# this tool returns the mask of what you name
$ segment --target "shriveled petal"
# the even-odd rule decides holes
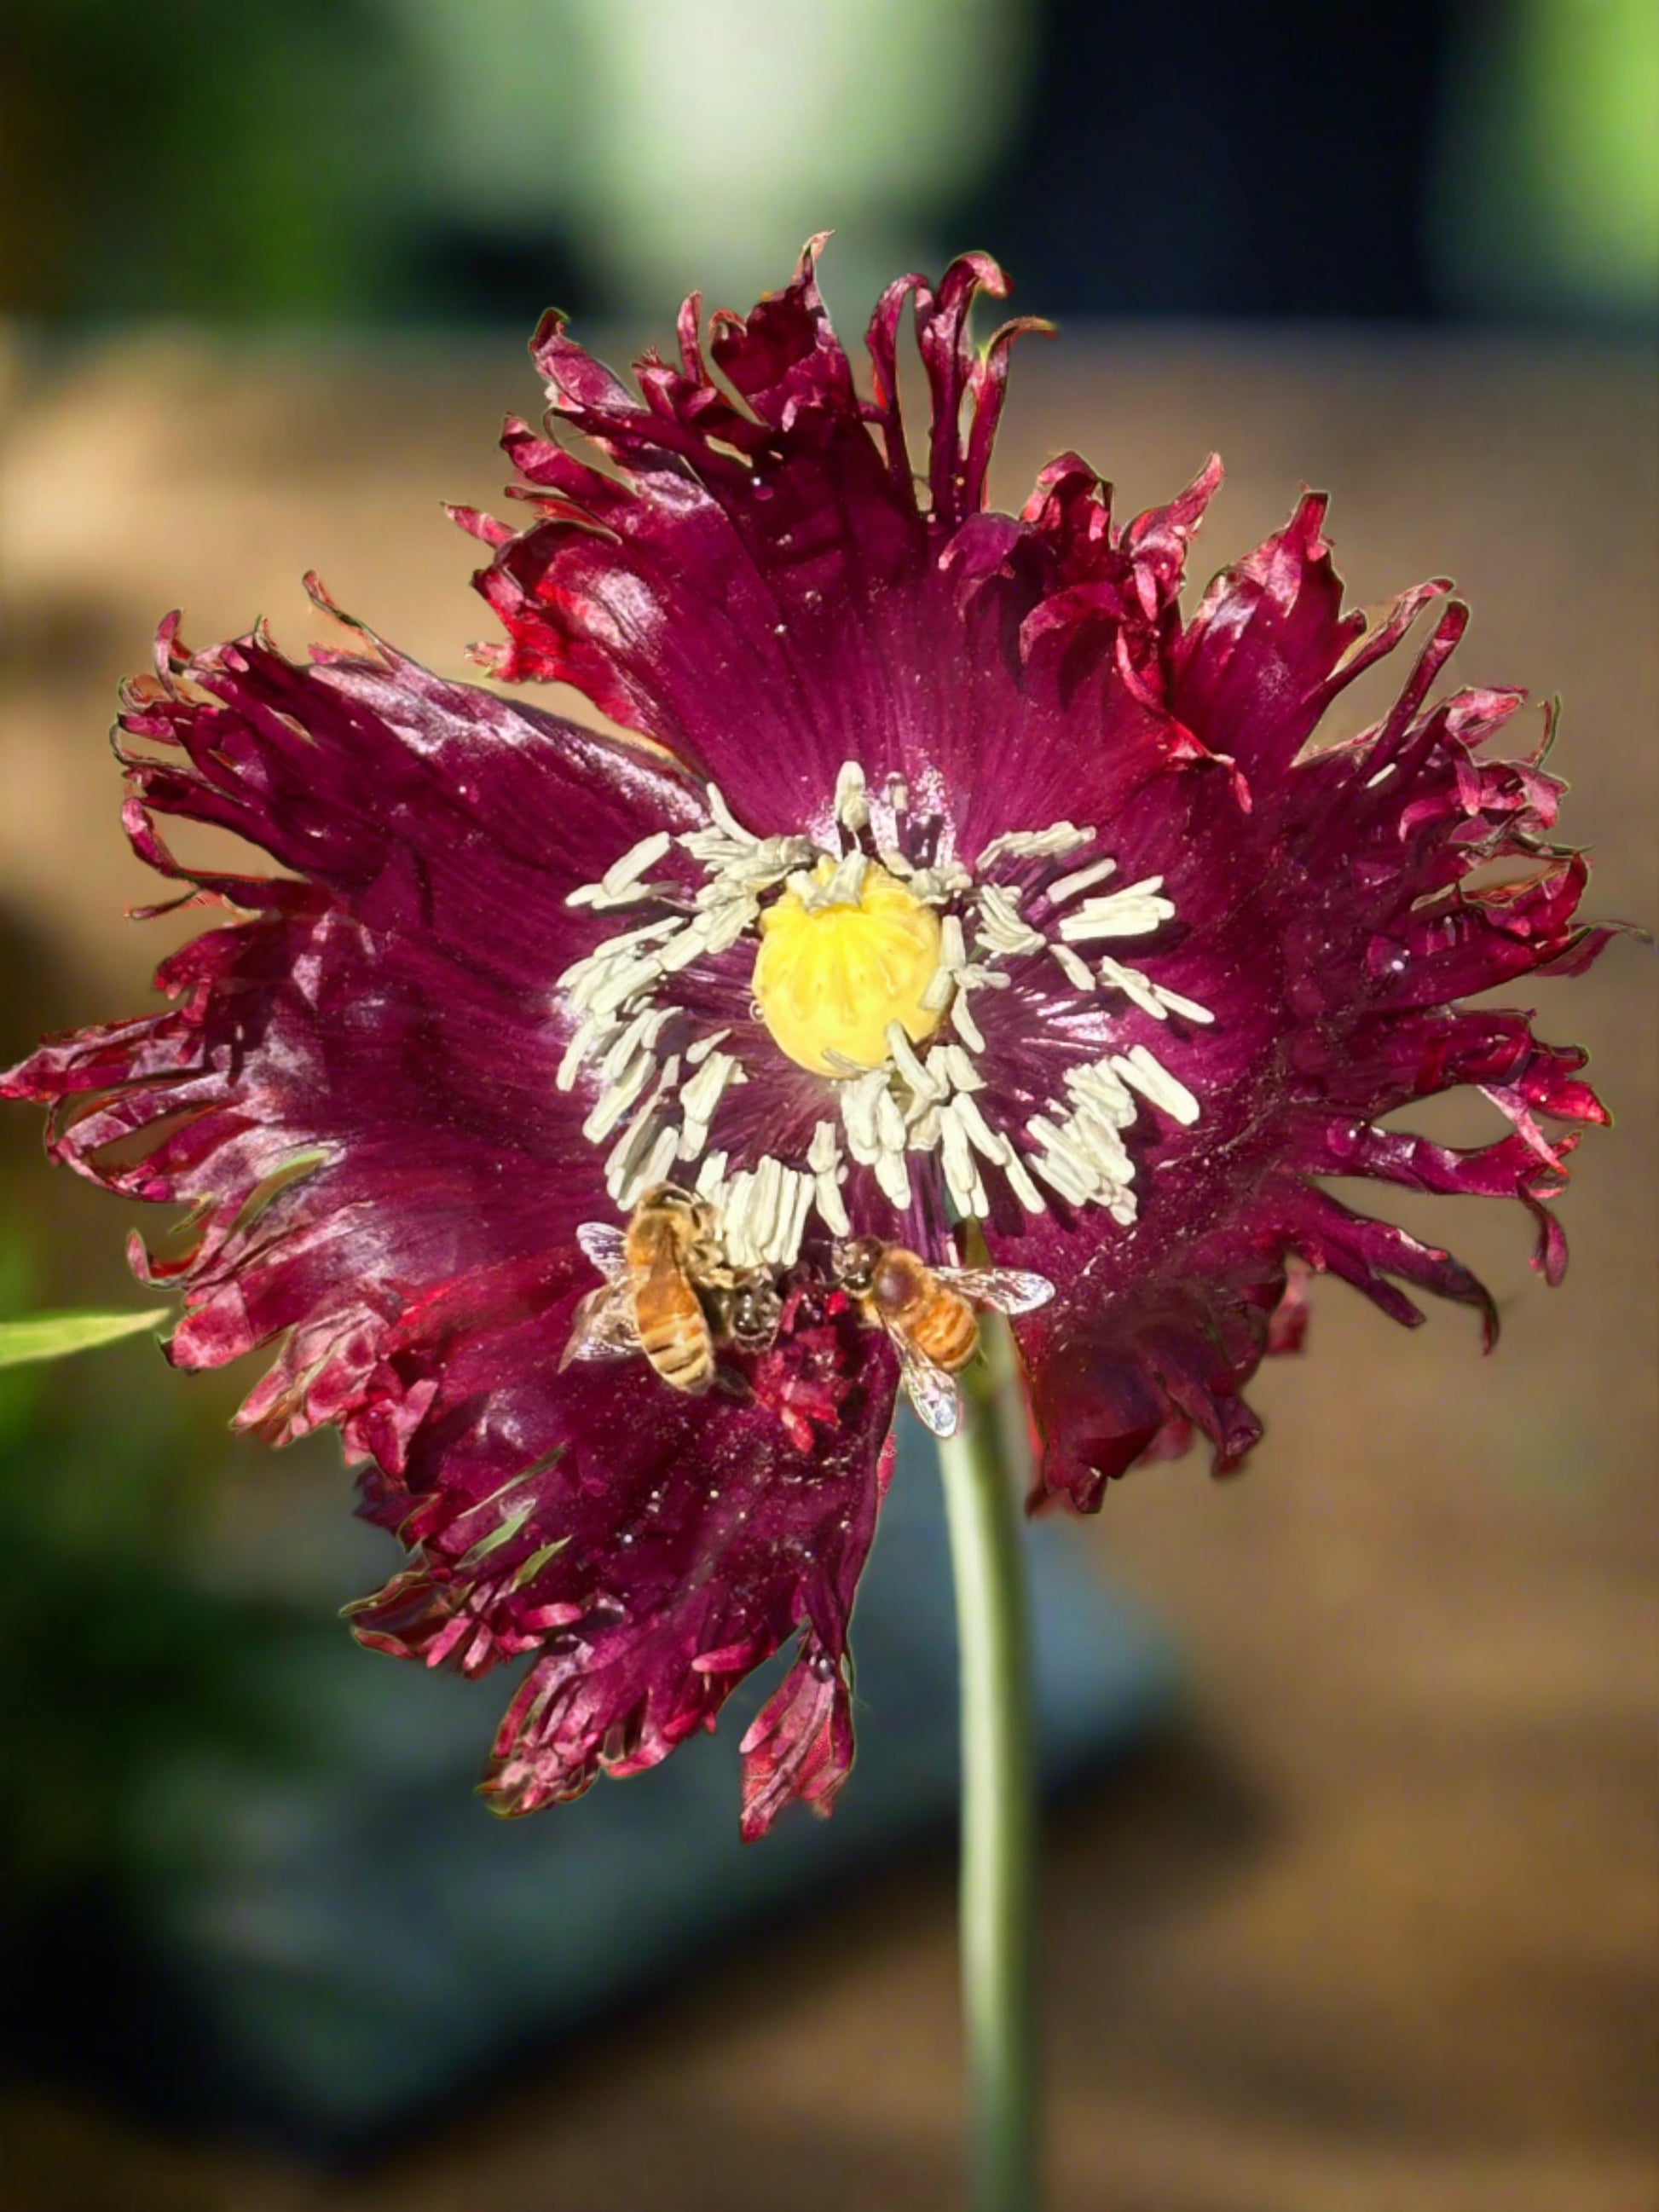
[[[520,1814],[581,1793],[601,1771],[626,1775],[655,1764],[698,1726],[711,1727],[732,1688],[799,1628],[807,1678],[842,1681],[849,1613],[885,1485],[894,1382],[892,1358],[835,1294],[793,1294],[777,1345],[753,1365],[746,1389],[694,1398],[663,1387],[637,1362],[557,1368],[578,1298],[592,1280],[580,1257],[565,1253],[538,1265],[480,1270],[411,1308],[392,1334],[349,1438],[378,1458],[367,1480],[367,1511],[402,1534],[411,1560],[385,1589],[355,1607],[355,1632],[371,1647],[478,1674],[528,1650],[539,1654],[507,1712],[483,1788],[496,1810]],[[763,1812],[745,1816],[757,1833],[797,1794],[824,1810],[853,1754],[844,1688],[801,1744],[792,1716],[777,1716]]]
[[[493,552],[477,582],[510,635],[486,658],[501,675],[573,682],[610,715],[643,731],[714,778],[757,830],[796,830],[822,815],[842,761],[860,760],[873,786],[892,773],[943,801],[969,856],[1018,814],[1036,825],[1081,807],[1100,820],[1161,761],[1194,748],[1167,709],[1157,643],[1173,618],[1183,550],[1220,473],[1213,463],[1184,498],[1125,527],[1112,521],[1108,489],[1073,456],[1019,520],[983,513],[986,477],[1012,338],[1030,323],[1006,324],[981,351],[967,329],[975,294],[1002,295],[1006,280],[986,255],[956,261],[934,290],[915,275],[890,286],[869,327],[875,398],[863,401],[815,284],[816,240],[791,283],[744,318],[715,315],[707,362],[695,295],[682,313],[678,367],[648,353],[637,366],[640,398],[576,345],[556,316],[544,321],[532,350],[546,382],[552,418],[585,436],[620,473],[599,471],[552,439],[510,423],[506,443],[541,518],[520,532],[467,509],[457,515]],[[912,306],[932,399],[924,490],[911,472],[897,393],[898,329]],[[1128,688],[1117,673],[1119,654],[1139,675]]]
[[[756,1840],[769,1832],[780,1810],[792,1801],[800,1801],[820,1817],[827,1817],[850,1771],[854,1748],[848,1658],[836,1656],[813,1636],[808,1636],[786,1679],[745,1733],[741,1747],[744,1760],[741,1830],[745,1841]]]
[[[1267,1349],[1290,1266],[1338,1273],[1401,1322],[1422,1318],[1401,1283],[1475,1306],[1495,1334],[1491,1298],[1450,1255],[1343,1207],[1310,1178],[1364,1177],[1431,1191],[1519,1199],[1539,1223],[1538,1267],[1553,1282],[1565,1267],[1565,1239],[1547,1206],[1564,1188],[1573,1139],[1546,1125],[1606,1120],[1576,1051],[1540,1042],[1525,1013],[1456,1003],[1531,972],[1571,972],[1594,958],[1608,935],[1577,920],[1586,867],[1550,844],[1561,787],[1540,766],[1545,741],[1530,758],[1487,758],[1482,750],[1523,704],[1516,690],[1464,690],[1430,701],[1468,617],[1455,601],[1440,609],[1389,712],[1354,741],[1321,751],[1309,744],[1339,688],[1401,643],[1413,617],[1444,594],[1438,581],[1405,594],[1373,632],[1340,610],[1340,589],[1322,533],[1323,501],[1309,495],[1284,532],[1218,580],[1168,656],[1173,702],[1197,741],[1194,756],[1142,783],[1113,824],[1126,872],[1160,872],[1182,928],[1153,975],[1213,1016],[1211,1024],[1140,1022],[1139,1036],[1200,1109],[1188,1127],[1154,1112],[1132,1132],[1138,1207],[1132,1231],[1056,1199],[1036,1221],[1003,1212],[986,1232],[998,1261],[1048,1274],[1058,1296],[1019,1326],[1044,1446],[1044,1486],[1088,1506],[1105,1480],[1194,1426],[1211,1438],[1218,1473],[1237,1463],[1256,1431],[1239,1395]],[[1487,1145],[1456,1151],[1381,1124],[1395,1109],[1464,1083],[1479,1086],[1509,1127]],[[1012,1003],[987,1012],[986,1030],[1006,1024],[1007,1066],[1018,1083],[1034,1031],[1030,1009]],[[1237,780],[1216,780],[1206,765],[1225,754]]]
[[[144,1279],[182,1289],[186,1304],[169,1353],[181,1366],[214,1366],[292,1331],[242,1418],[285,1438],[349,1409],[388,1327],[420,1296],[465,1271],[568,1244],[574,1224],[604,1203],[594,1150],[580,1135],[582,1107],[554,1084],[568,1022],[554,1007],[553,979],[589,944],[592,921],[564,904],[567,891],[642,834],[701,817],[684,781],[639,752],[471,687],[445,683],[388,648],[295,666],[258,635],[191,659],[165,626],[155,678],[130,685],[120,724],[131,836],[142,858],[246,917],[194,940],[157,972],[170,1011],[52,1040],[0,1080],[0,1094],[49,1103],[52,1155],[121,1194],[191,1209],[183,1248],[134,1256]],[[197,875],[172,859],[157,825],[165,815],[228,827],[300,872],[299,879]]]

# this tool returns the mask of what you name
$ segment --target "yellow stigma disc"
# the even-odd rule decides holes
[[[886,1030],[896,1018],[913,1043],[921,1042],[939,1025],[943,1012],[925,1008],[921,1000],[938,971],[941,936],[939,918],[896,878],[873,865],[866,872],[857,901],[809,907],[794,890],[787,890],[761,917],[763,939],[753,975],[753,994],[774,1040],[789,1058],[811,1072],[832,1077],[879,1066],[890,1057]],[[825,858],[814,871],[818,884],[829,882],[834,865]]]

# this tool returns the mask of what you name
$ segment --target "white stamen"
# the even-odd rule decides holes
[[[798,1170],[786,1170],[786,1202],[768,1255],[772,1265],[778,1267],[788,1267],[797,1256],[805,1229],[806,1216],[815,1193],[814,1178]]]
[[[1003,1164],[1008,1182],[1020,1204],[1026,1211],[1035,1214],[1047,1212],[1046,1204],[1021,1158],[1011,1149]]]
[[[941,920],[941,944],[939,964],[921,996],[921,1005],[928,1012],[942,1012],[950,1002],[957,975],[966,963],[966,950],[961,921],[954,914],[946,914]]]
[[[759,1249],[749,1235],[757,1186],[755,1172],[745,1170],[735,1174],[726,1185],[721,1196],[721,1231],[727,1255],[737,1266],[750,1266],[759,1264]]]
[[[807,1154],[807,1163],[813,1175],[817,1210],[833,1235],[844,1237],[850,1233],[850,1223],[841,1192],[842,1175],[840,1148],[834,1123],[826,1120],[817,1122]]]
[[[573,1007],[580,1012],[589,1012],[597,994],[613,976],[631,963],[627,956],[614,959],[607,954],[604,956],[592,956],[565,973],[560,979],[561,985],[567,992]]]
[[[661,971],[659,960],[653,955],[629,961],[592,993],[589,1003],[592,1012],[603,1018],[617,1012],[632,994],[656,981]]]
[[[1030,1166],[1061,1195],[1075,1206],[1087,1203],[1094,1192],[1093,1178],[1057,1152],[1040,1152],[1031,1156]]]
[[[966,1131],[959,1117],[959,1100],[940,1106],[941,1163],[949,1194],[961,1213],[983,1216],[988,1203],[980,1171],[970,1151]]]
[[[614,1198],[627,1182],[637,1161],[647,1147],[654,1129],[653,1114],[648,1109],[636,1116],[623,1133],[606,1158],[605,1172],[607,1187]]]
[[[1086,1100],[1081,1102],[1065,1124],[1065,1133],[1108,1185],[1124,1186],[1133,1179],[1133,1166],[1115,1127]]]
[[[665,1063],[654,1086],[608,1155],[605,1164],[607,1187],[622,1205],[632,1204],[632,1194],[647,1186],[639,1173],[641,1158],[651,1142],[660,1101],[678,1080],[680,1063],[677,1054]]]
[[[1137,1111],[1133,1097],[1115,1073],[1109,1059],[1067,1069],[1064,1081],[1075,1096],[1092,1097],[1104,1110],[1107,1117],[1119,1127],[1127,1127],[1135,1119]]]
[[[875,1099],[877,1139],[884,1151],[902,1153],[906,1143],[906,1130],[902,1113],[890,1090],[884,1085]]]
[[[1153,987],[1163,1004],[1171,1012],[1195,1023],[1206,1025],[1213,1023],[1215,1017],[1212,1011],[1161,984]]]
[[[815,1199],[818,1212],[832,1236],[844,1238],[851,1233],[851,1224],[839,1186],[832,1178],[819,1178],[814,1184]]]
[[[717,829],[705,828],[681,834],[678,841],[682,848],[708,870],[722,873],[738,865],[746,856],[749,848],[735,846],[724,831]]]
[[[915,1097],[925,1103],[933,1097],[935,1087],[933,1077],[918,1055],[901,1022],[896,1018],[886,1025],[885,1035],[890,1054],[897,1070],[909,1085]]]
[[[742,847],[753,848],[758,842],[755,836],[743,826],[732,813],[720,788],[711,781],[705,789],[710,813],[714,822],[733,842]]]
[[[958,1091],[970,1092],[985,1088],[984,1079],[979,1074],[969,1053],[960,1044],[948,1043],[938,1048],[937,1056],[942,1056],[952,1082]]]
[[[783,1164],[775,1155],[764,1155],[757,1168],[755,1203],[757,1220],[764,1223],[764,1231],[754,1227],[751,1231],[763,1248],[777,1227],[783,1203],[786,1170]]]
[[[602,885],[585,885],[567,896],[566,904],[572,907],[590,907],[596,911],[617,909],[660,901],[678,900],[683,896],[679,886],[671,882],[647,880],[630,884],[614,893],[605,890]]]
[[[684,1056],[688,1066],[697,1066],[713,1051],[724,1042],[732,1034],[731,1027],[724,1027],[698,1039],[687,1048]]]
[[[607,895],[601,884],[588,883],[578,886],[565,896],[564,904],[570,908],[592,908],[598,909],[627,904],[658,896],[657,887],[651,887],[641,892],[625,892],[616,897]]]
[[[999,953],[1020,953],[1040,950],[1045,941],[1042,935],[1018,915],[1014,898],[1006,890],[994,884],[981,885],[978,896],[982,941]]]
[[[1116,861],[1109,858],[1103,858],[1078,871],[1062,877],[1047,887],[1046,895],[1051,905],[1057,908],[1078,894],[1116,872]]]
[[[607,897],[615,898],[643,877],[670,848],[672,839],[669,832],[661,830],[640,841],[620,857],[602,877],[599,886]]]
[[[933,1103],[910,1126],[908,1133],[910,1150],[929,1152],[937,1149],[940,1140],[939,1105]]]
[[[696,1073],[680,1090],[680,1103],[688,1116],[707,1125],[712,1119],[721,1093],[729,1082],[747,1080],[735,1056],[718,1050],[704,1061]]]
[[[611,1083],[618,1079],[638,1049],[650,1050],[663,1030],[673,1018],[673,1010],[647,1008],[635,1017],[607,1048],[599,1066],[602,1079]]]
[[[974,889],[974,880],[957,862],[950,861],[938,864],[933,867],[914,871],[909,879],[909,887],[917,897],[928,903],[942,904],[952,896],[963,894]]]
[[[1138,971],[1126,967],[1107,956],[1097,964],[1101,983],[1121,992],[1142,1011],[1160,1022],[1167,1020],[1167,1011],[1156,990],[1148,979]]]
[[[885,1069],[877,1069],[839,1085],[838,1102],[852,1158],[864,1164],[872,1164],[881,1149],[877,1132],[877,1097],[885,1091],[887,1079]]]
[[[970,1094],[962,1093],[952,1103],[952,1109],[972,1144],[984,1157],[997,1164],[1006,1164],[1013,1152],[1009,1140],[988,1124],[976,1101]]]
[[[712,956],[723,952],[737,941],[755,920],[758,913],[758,902],[750,896],[732,898],[724,906],[714,910],[708,918],[708,951]]]
[[[1088,1188],[1092,1188],[1097,1179],[1096,1167],[1069,1126],[1057,1126],[1042,1114],[1031,1116],[1026,1123],[1027,1134],[1057,1158],[1066,1160]]]
[[[1048,949],[1074,988],[1083,991],[1092,991],[1095,985],[1095,975],[1083,957],[1066,944],[1049,942]]]
[[[609,938],[593,951],[571,965],[557,979],[557,987],[574,995],[589,979],[598,978],[648,944],[668,937],[682,926],[680,916],[673,915]]]
[[[810,873],[799,873],[789,877],[789,886],[810,913],[834,907],[859,905],[870,863],[866,854],[855,848],[842,857],[826,880],[820,885]]]
[[[663,974],[677,973],[703,955],[708,949],[712,929],[712,918],[706,915],[699,915],[692,919],[659,949],[655,957],[659,969]]]
[[[1123,992],[1134,1004],[1154,1018],[1163,1022],[1172,1012],[1198,1024],[1207,1024],[1215,1019],[1212,1011],[1107,957],[1100,961],[1097,971],[1102,982]]]
[[[1057,857],[1095,842],[1093,832],[1063,820],[1040,832],[1004,832],[989,841],[979,854],[978,865],[981,870],[1005,857],[1017,860]]]
[[[619,1079],[603,1091],[582,1125],[582,1135],[591,1143],[600,1143],[630,1109],[648,1083],[656,1066],[653,1054],[641,1051]]]
[[[659,1133],[640,1176],[639,1187],[641,1192],[666,1179],[674,1163],[678,1144],[678,1131],[672,1127],[665,1127]]]
[[[911,1204],[911,1187],[905,1155],[901,1152],[883,1151],[873,1162],[873,1170],[878,1185],[895,1208],[902,1211]]]
[[[961,1212],[971,1211],[970,1205],[975,1170],[966,1133],[957,1118],[953,1102],[941,1105],[939,1110],[941,1140],[941,1162],[949,1194]]]
[[[567,1093],[574,1088],[582,1064],[599,1033],[600,1024],[590,1016],[582,1021],[574,1032],[562,1055],[555,1076],[556,1089]]]
[[[986,1049],[985,1039],[969,1010],[966,990],[959,991],[951,1008],[951,1019],[959,1034],[971,1051],[983,1053]]]
[[[850,760],[842,763],[837,776],[835,796],[835,811],[837,821],[846,830],[856,835],[867,827],[871,819],[864,769],[859,763]]]
[[[708,1154],[704,1159],[696,1178],[695,1188],[699,1194],[713,1201],[718,1201],[724,1181],[727,1154],[721,1151]]]
[[[1200,1106],[1193,1094],[1152,1056],[1144,1045],[1136,1045],[1126,1054],[1112,1055],[1111,1065],[1121,1078],[1182,1126],[1192,1126],[1200,1118]]]
[[[1173,902],[1157,895],[1164,878],[1156,875],[1103,898],[1086,899],[1079,913],[1062,917],[1058,924],[1061,938],[1073,943],[1149,933],[1176,914]]]

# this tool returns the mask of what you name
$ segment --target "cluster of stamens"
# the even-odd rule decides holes
[[[720,1208],[730,1255],[739,1264],[786,1267],[795,1259],[813,1209],[831,1236],[849,1234],[846,1184],[853,1166],[866,1168],[895,1209],[912,1204],[915,1174],[937,1173],[957,1215],[982,1218],[992,1207],[987,1174],[999,1173],[1027,1212],[1048,1210],[1042,1185],[1071,1206],[1098,1205],[1125,1226],[1136,1217],[1135,1166],[1123,1137],[1146,1103],[1183,1125],[1199,1118],[1198,1099],[1143,1043],[1063,1061],[1044,1109],[996,1096],[975,999],[1009,988],[1020,965],[1045,956],[1066,1003],[1113,994],[1155,1020],[1208,1024],[1211,1012],[1099,948],[1158,932],[1176,913],[1158,875],[1107,891],[1118,864],[1104,854],[1065,868],[1098,842],[1095,831],[1065,822],[993,838],[971,872],[953,856],[944,806],[916,807],[897,776],[872,793],[859,763],[847,762],[836,781],[831,851],[807,835],[760,837],[744,829],[712,785],[706,826],[644,838],[568,902],[601,911],[644,910],[648,917],[606,939],[558,979],[574,1029],[556,1078],[561,1089],[596,1086],[583,1134],[606,1149],[605,1187],[623,1212],[654,1183],[686,1179]],[[730,984],[733,949],[755,942],[749,1009],[775,1048],[823,1082],[824,1111],[795,1161],[767,1153],[735,1166],[718,1130],[724,1101],[756,1071],[753,1030],[708,1024],[682,1003],[676,979],[702,969]],[[701,884],[653,877],[676,845],[703,873]]]

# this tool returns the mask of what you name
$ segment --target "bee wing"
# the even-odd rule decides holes
[[[1054,1296],[1054,1285],[1049,1279],[1032,1272],[997,1269],[959,1269],[943,1266],[934,1270],[939,1279],[975,1303],[992,1307],[1008,1314],[1024,1314],[1046,1304]]]
[[[577,1307],[570,1335],[559,1361],[559,1372],[575,1361],[601,1361],[630,1357],[640,1350],[640,1340],[626,1285],[613,1280],[588,1293]]]
[[[612,1224],[599,1223],[585,1223],[578,1225],[575,1231],[577,1243],[592,1264],[611,1281],[622,1275],[625,1263],[625,1242],[623,1230]]]
[[[954,1378],[895,1332],[888,1331],[899,1355],[902,1382],[914,1408],[923,1422],[937,1436],[944,1439],[955,1435],[961,1422],[961,1401]]]

